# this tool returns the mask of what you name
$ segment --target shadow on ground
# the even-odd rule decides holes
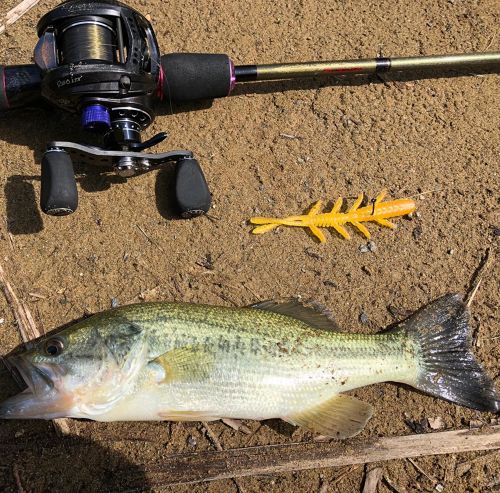
[[[93,493],[101,493],[129,491],[150,491],[150,486],[142,466],[135,464],[122,453],[110,449],[105,442],[100,443],[78,436],[61,437],[57,435],[51,422],[41,421],[0,421],[0,484],[2,493],[16,493],[20,491],[74,493],[72,492]],[[8,372],[0,368],[0,401],[18,391]]]

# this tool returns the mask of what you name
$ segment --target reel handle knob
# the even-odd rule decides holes
[[[62,216],[71,214],[76,211],[78,204],[78,194],[75,176],[72,163],[71,158],[66,151],[58,149],[50,149],[46,151],[42,160],[41,175],[41,196],[40,203],[42,211],[46,214],[54,216]]]
[[[202,215],[208,212],[211,206],[211,196],[207,182],[198,161],[192,158],[183,158],[178,161],[176,170],[175,193],[177,204],[180,210],[180,213],[183,218],[190,218]]]

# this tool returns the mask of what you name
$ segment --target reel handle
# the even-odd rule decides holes
[[[177,53],[161,56],[162,73],[160,83],[160,87],[164,101],[183,102],[204,99],[213,99],[228,96],[235,86],[234,65],[228,56],[223,54]]]
[[[208,212],[211,206],[211,196],[207,182],[201,167],[196,159],[190,158],[182,158],[177,163],[176,169],[175,190],[175,197],[180,213],[183,218],[190,218],[202,215]]]
[[[41,99],[41,87],[42,75],[41,70],[34,64],[32,65],[0,66],[0,111],[3,111],[20,107],[27,106]]]
[[[50,149],[46,151],[42,160],[41,172],[41,193],[40,204],[42,211],[46,214],[54,216],[62,216],[71,214],[76,211],[78,204],[78,194],[75,176],[71,159],[69,155],[66,151],[58,149]]]

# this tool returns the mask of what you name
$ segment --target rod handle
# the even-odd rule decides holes
[[[17,65],[13,66],[0,66],[0,112],[11,109],[30,105],[41,98],[41,90],[42,74],[39,68],[35,65]]]
[[[203,99],[213,99],[228,96],[234,86],[235,81],[234,74],[234,65],[227,55],[221,54],[177,53],[162,56],[162,73],[161,88],[163,100],[167,102],[171,101],[176,102],[191,101]]]

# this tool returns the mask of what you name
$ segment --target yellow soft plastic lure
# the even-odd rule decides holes
[[[362,222],[374,222],[384,227],[395,228],[395,225],[387,219],[405,215],[415,211],[416,205],[412,199],[400,199],[382,202],[387,193],[384,189],[369,205],[360,208],[365,194],[360,194],[350,210],[344,213],[340,212],[343,204],[343,198],[338,199],[330,212],[320,213],[322,201],[317,201],[306,215],[291,216],[284,218],[253,217],[249,220],[253,224],[260,225],[253,229],[252,234],[262,234],[272,230],[282,225],[289,226],[309,228],[312,234],[318,238],[321,243],[326,243],[326,238],[324,234],[319,228],[333,228],[344,238],[350,240],[350,235],[344,227],[348,222],[359,230],[366,238],[371,239],[370,233]]]

